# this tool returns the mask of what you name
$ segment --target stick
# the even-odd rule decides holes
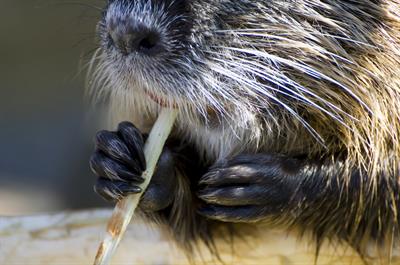
[[[144,153],[146,160],[147,169],[143,173],[144,183],[141,185],[142,193],[130,195],[119,202],[118,202],[108,223],[107,228],[107,232],[103,241],[100,245],[95,260],[94,265],[108,265],[116,249],[126,230],[137,207],[142,194],[146,189],[150,182],[160,155],[166,140],[171,131],[172,127],[177,115],[177,111],[174,109],[163,108],[151,131],[144,148]]]

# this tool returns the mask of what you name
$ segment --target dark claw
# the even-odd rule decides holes
[[[199,198],[209,204],[214,204],[226,206],[233,206],[256,205],[263,205],[272,202],[271,193],[268,188],[257,185],[251,185],[247,186],[234,186],[228,187],[210,188],[206,188],[202,190],[198,193]]]
[[[135,173],[140,174],[142,173],[142,166],[137,163],[134,159],[135,155],[132,155],[126,144],[122,141],[116,133],[107,131],[99,131],[96,136],[96,144],[97,148],[112,158],[121,162],[125,163],[130,166]]]
[[[258,172],[252,167],[245,165],[237,165],[232,167],[224,168],[216,168],[212,169],[205,175],[200,179],[199,184],[213,186],[217,186],[229,184],[229,185],[240,184],[244,184],[252,182],[257,183],[255,182],[260,182],[257,174],[254,173]]]
[[[118,133],[123,140],[126,144],[130,152],[136,161],[136,164],[139,165],[141,170],[144,171],[146,168],[146,162],[145,157],[143,151],[144,141],[141,133],[132,123],[128,122],[123,122],[119,124],[118,129]]]
[[[236,207],[222,206],[208,205],[198,210],[199,214],[210,219],[226,222],[256,222],[260,221],[264,219],[268,212],[268,208],[261,206],[242,206]]]
[[[230,160],[219,162],[209,169],[211,170],[200,179],[199,184],[211,186],[233,185],[237,184],[258,183],[265,183],[272,181],[268,178],[264,177],[265,175],[274,176],[277,170],[276,166],[280,160],[276,161],[269,155],[240,155]]]
[[[139,187],[122,181],[112,181],[107,179],[99,178],[94,187],[94,190],[105,199],[113,202],[117,201],[130,194],[136,194],[141,192],[143,190]]]
[[[92,156],[90,162],[90,166],[93,172],[99,177],[109,178],[111,180],[123,181],[123,180],[132,182],[141,183],[145,180],[140,176],[134,173],[125,166],[117,161],[113,160],[105,155],[102,151],[96,151]]]

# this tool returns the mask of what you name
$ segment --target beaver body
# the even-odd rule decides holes
[[[144,140],[161,107],[168,106],[179,109],[178,121],[160,159],[155,176],[140,206],[148,217],[168,224],[177,241],[189,250],[199,239],[212,246],[214,228],[224,226],[235,227],[237,223],[269,224],[310,231],[319,242],[326,238],[346,241],[362,254],[371,242],[383,247],[392,247],[398,238],[399,218],[400,124],[400,3],[396,0],[367,0],[353,1],[331,0],[292,1],[264,0],[251,1],[167,0],[110,1],[98,26],[100,47],[95,57],[98,63],[93,75],[92,90],[97,98],[107,94],[111,106],[110,111],[115,121],[128,120],[133,123],[121,123],[116,132],[102,131],[96,137],[97,149],[91,160],[91,167],[99,178],[95,188],[102,196],[112,200],[139,191],[140,175],[145,168],[142,148]]]

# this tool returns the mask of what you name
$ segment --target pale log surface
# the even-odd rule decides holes
[[[93,211],[70,212],[48,215],[25,217],[6,217],[0,218],[0,265],[14,265],[18,264],[25,265],[37,264],[44,265],[61,265],[92,264],[99,243],[103,238],[107,221],[111,214],[111,210],[91,210]],[[283,232],[263,229],[263,245],[247,239],[247,243],[236,243],[233,251],[235,255],[233,255],[231,246],[220,243],[220,247],[225,264],[308,264],[313,264],[315,248],[307,243],[298,241],[297,237]],[[187,264],[185,256],[156,228],[152,228],[140,221],[131,224],[117,252],[112,264],[130,265],[137,264],[166,265]],[[336,248],[324,246],[317,263],[325,265],[332,264],[363,264],[356,254],[347,248],[341,247]],[[218,264],[205,253],[203,259],[197,258],[197,264]],[[399,253],[395,253],[391,264],[400,264],[400,258]],[[371,259],[372,264],[379,264],[378,259]]]

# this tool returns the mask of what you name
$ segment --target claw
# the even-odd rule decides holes
[[[128,183],[120,181],[113,181],[106,179],[100,178],[96,183],[94,187],[95,192],[102,196],[105,199],[109,201],[117,201],[130,194],[136,194],[141,192],[142,190],[141,188],[135,185],[132,185]]]
[[[265,207],[259,206],[247,206],[237,207],[221,206],[209,205],[198,210],[199,214],[210,219],[216,220],[224,222],[256,222],[260,221],[264,219],[268,211]]]
[[[209,204],[214,204],[228,206],[233,206],[256,205],[262,205],[269,202],[272,202],[270,194],[270,190],[264,187],[257,185],[252,185],[248,186],[238,186],[226,187],[210,188],[206,188],[202,190],[198,193],[199,198]]]
[[[135,159],[136,164],[139,165],[140,168],[143,172],[146,168],[146,162],[143,150],[144,144],[144,142],[143,137],[141,133],[132,123],[128,122],[123,122],[119,124],[118,129],[118,133],[126,144],[130,152]]]

